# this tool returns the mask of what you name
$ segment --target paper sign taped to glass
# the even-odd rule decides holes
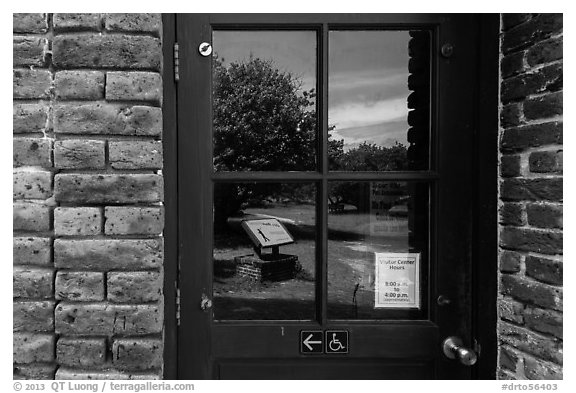
[[[420,308],[420,278],[419,274],[420,266],[420,253],[375,253],[375,308]]]

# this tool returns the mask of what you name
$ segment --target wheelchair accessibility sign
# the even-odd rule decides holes
[[[348,342],[348,331],[338,330],[327,330],[325,333],[325,351],[327,354],[334,353],[349,353]]]

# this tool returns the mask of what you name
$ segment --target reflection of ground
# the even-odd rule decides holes
[[[285,218],[284,224],[295,239],[295,243],[279,247],[281,253],[297,255],[302,269],[294,279],[277,282],[256,282],[246,277],[240,277],[234,274],[234,257],[254,253],[249,237],[239,229],[215,235],[214,263],[215,261],[214,295],[215,305],[214,310],[216,319],[298,319],[309,320],[315,318],[315,207],[311,205],[285,205],[268,208],[246,209],[245,214],[262,214]],[[368,318],[372,316],[374,301],[374,252],[397,251],[407,251],[407,232],[399,232],[391,233],[387,236],[370,237],[368,214],[343,213],[329,215],[328,265],[328,290],[329,318]]]

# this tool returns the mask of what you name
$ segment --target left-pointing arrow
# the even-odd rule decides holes
[[[322,344],[322,342],[320,341],[311,341],[313,334],[310,334],[303,342],[311,352],[313,349],[312,345],[310,344]]]

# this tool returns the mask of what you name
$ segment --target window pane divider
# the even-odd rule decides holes
[[[252,172],[246,171],[244,172],[221,172],[213,173],[212,180],[216,181],[237,182],[255,181],[262,182],[268,181],[272,182],[283,181],[281,182],[321,181],[325,179],[329,181],[430,181],[439,179],[439,174],[434,171],[401,171],[379,172],[329,172],[325,174],[318,172]]]

